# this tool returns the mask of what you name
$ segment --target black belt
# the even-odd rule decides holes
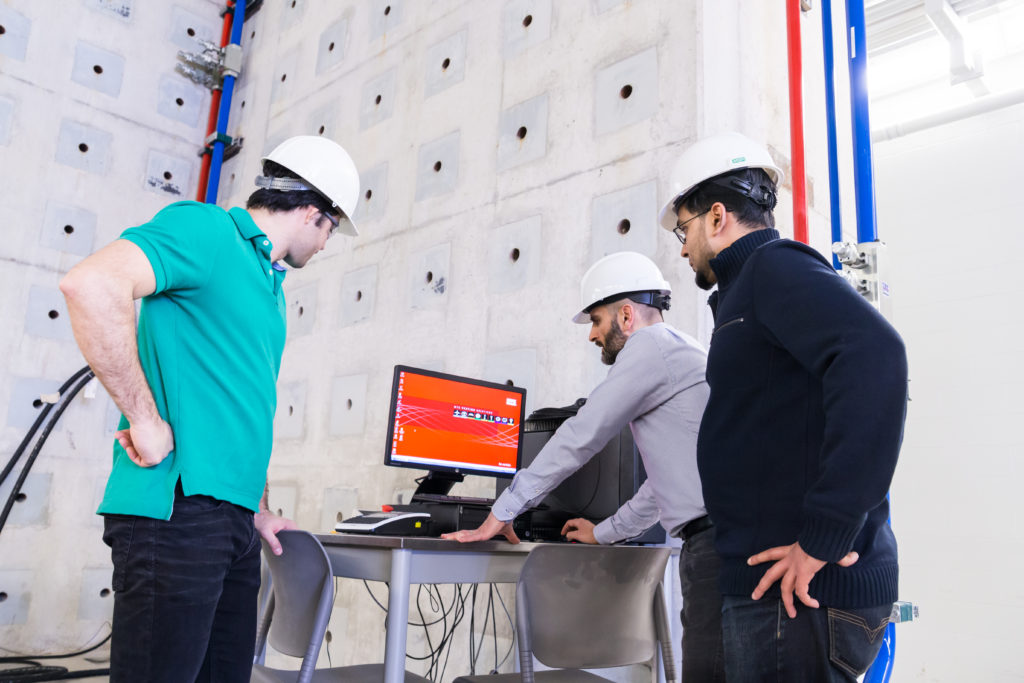
[[[679,535],[685,542],[695,535],[713,527],[713,522],[707,514],[690,521],[683,526]]]

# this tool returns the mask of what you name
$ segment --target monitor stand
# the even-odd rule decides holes
[[[420,494],[441,495],[447,495],[450,491],[454,484],[464,481],[464,475],[459,473],[430,471],[427,475],[417,480],[418,486],[414,494],[414,497]]]

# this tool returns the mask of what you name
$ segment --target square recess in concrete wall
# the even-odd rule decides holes
[[[596,13],[599,14],[603,13],[613,8],[631,4],[631,0],[594,0],[594,5]]]
[[[338,110],[338,103],[332,100],[314,110],[310,115],[304,133],[312,135],[318,135],[330,138],[333,138],[333,134],[337,131],[336,120],[336,114]]]
[[[362,88],[360,110],[360,129],[367,129],[386,119],[391,117],[394,110],[396,92],[395,87],[396,69],[391,69],[366,82]]]
[[[532,409],[531,391],[536,385],[536,373],[537,353],[535,348],[520,349],[488,353],[484,359],[483,379],[488,381],[509,384],[527,389],[526,408],[527,416]]]
[[[653,258],[655,252],[659,227],[656,214],[657,208],[656,185],[653,180],[593,198],[591,208],[591,263],[608,254],[623,251],[634,251]]]
[[[385,36],[401,23],[404,11],[404,0],[391,0],[387,2],[379,2],[366,5],[369,9],[369,39],[374,40]]]
[[[648,118],[656,113],[658,102],[658,69],[656,49],[652,47],[638,54],[616,63],[598,72],[596,76],[595,93],[595,135],[603,135]]]
[[[44,405],[43,396],[56,396],[62,381],[36,378],[15,378],[8,404],[7,424],[20,432],[27,430],[38,416]],[[58,422],[54,429],[61,430],[61,422]]]
[[[78,612],[78,620],[101,621],[108,620],[112,617],[114,598],[111,586],[112,582],[112,566],[104,566],[100,567],[87,567],[82,570],[82,576]]]
[[[144,185],[148,190],[164,194],[177,199],[185,199],[184,195],[191,190],[192,161],[172,156],[156,150],[150,150],[147,159],[147,164]]]
[[[76,46],[71,78],[75,82],[102,93],[116,98],[119,94],[124,72],[124,57],[83,42],[79,42]]]
[[[110,164],[112,135],[107,131],[70,120],[63,119],[60,126],[55,157],[58,162],[90,173],[105,174]]]
[[[13,121],[15,107],[14,106],[14,101],[5,97],[0,97],[0,144],[5,146],[9,144],[10,137]]]
[[[74,340],[68,317],[65,300],[60,290],[55,287],[34,286],[30,287],[29,291],[25,325],[25,332],[32,336],[69,341]]]
[[[354,219],[359,222],[372,220],[378,218],[384,214],[388,197],[388,164],[385,162],[360,173],[360,178],[362,185],[360,197],[354,215]]]
[[[297,25],[304,16],[306,12],[307,4],[307,0],[286,0],[282,4],[278,30],[283,31],[287,30]]]
[[[465,73],[466,49],[468,37],[468,29],[464,28],[458,32],[428,48],[425,57],[425,97],[429,97],[442,91],[463,80]]]
[[[235,89],[232,100],[229,122],[229,134],[233,135],[238,130],[238,126],[240,121],[247,111],[251,111],[251,103],[253,87],[253,83],[248,83],[242,87]]]
[[[332,436],[337,436],[361,434],[364,429],[366,400],[367,374],[335,377],[332,384],[330,408],[329,431]]]
[[[307,391],[306,382],[295,382],[278,386],[278,394],[277,409],[274,421],[274,439],[290,439],[303,438],[305,434],[305,410]]]
[[[6,597],[0,603],[0,626],[23,624],[27,621],[28,612],[31,602],[34,571],[30,570],[17,570],[0,570],[0,593]]]
[[[277,60],[272,75],[270,99],[273,104],[288,98],[292,90],[292,84],[296,81],[297,73],[298,54],[297,49],[293,49]]]
[[[546,141],[548,114],[548,94],[544,93],[507,109],[501,113],[499,124],[499,135],[497,157],[497,169],[504,170],[540,158],[546,153]]]
[[[416,201],[444,194],[454,190],[458,180],[460,131],[454,132],[421,146],[418,156]]]
[[[169,34],[170,39],[177,47],[188,52],[197,53],[202,51],[202,47],[197,42],[201,40],[220,45],[220,39],[222,24],[211,19],[216,16],[212,11],[208,17],[201,16],[180,7],[174,7],[172,10]]]
[[[47,203],[42,229],[39,236],[40,243],[50,248],[77,255],[86,256],[93,253],[97,218],[94,213],[86,209],[53,201]]]
[[[318,47],[316,71],[317,76],[342,63],[346,52],[349,22],[348,17],[345,17],[327,27],[321,34]]]
[[[130,21],[133,7],[133,0],[86,0],[85,5],[90,8],[100,11],[120,19],[126,23]]]
[[[351,272],[346,274],[342,280],[341,293],[340,323],[343,327],[370,319],[373,315],[375,304],[378,266],[374,264]]]
[[[298,490],[294,484],[286,484],[272,483],[269,487],[268,504],[269,509],[280,516],[295,520],[297,506]]]
[[[325,532],[334,528],[335,524],[356,513],[358,504],[358,489],[352,488],[339,487],[324,489],[320,529]]]
[[[19,61],[24,61],[31,29],[31,22],[28,18],[8,7],[6,3],[0,6],[0,23],[5,29],[4,33],[0,39],[0,54]]]
[[[287,333],[289,337],[301,336],[312,332],[316,316],[318,288],[318,284],[315,282],[308,285],[290,290],[286,289],[287,309]]]
[[[502,15],[505,60],[513,58],[530,48],[548,39],[550,35],[552,15],[552,0],[512,0],[505,5]]]
[[[489,237],[489,256],[488,260],[489,288],[492,293],[502,293],[520,289],[528,284],[536,283],[539,279],[541,263],[541,217],[537,215],[523,220],[497,227]]]
[[[203,93],[192,82],[176,74],[168,74],[161,76],[158,85],[157,112],[163,116],[183,123],[190,126],[194,126],[198,123],[203,101]]]
[[[51,495],[52,473],[40,473],[34,472],[27,475],[14,504],[7,522],[13,526],[45,525],[49,520],[49,506]],[[6,503],[13,489],[14,484],[17,478],[12,476],[0,487],[0,499]]]
[[[411,307],[415,309],[433,308],[447,301],[446,293],[450,285],[449,275],[450,261],[450,243],[445,243],[429,249],[421,253],[411,261],[412,265],[410,269],[410,297]]]

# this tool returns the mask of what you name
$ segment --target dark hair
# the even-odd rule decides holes
[[[673,207],[676,214],[682,207],[694,215],[708,211],[714,203],[721,202],[729,212],[736,214],[738,221],[746,227],[755,229],[775,227],[773,210],[777,202],[777,188],[769,175],[762,168],[746,168],[716,176],[701,183],[692,191],[676,199]]]
[[[246,209],[265,209],[273,213],[280,212],[287,212],[307,206],[312,206],[326,214],[337,215],[341,213],[339,209],[332,206],[332,202],[318,192],[311,190],[288,191],[260,188],[253,192],[249,197],[246,204]],[[272,178],[300,178],[296,174],[273,161],[267,160],[263,162],[263,175]]]

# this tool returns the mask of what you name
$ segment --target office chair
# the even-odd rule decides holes
[[[319,669],[315,668],[319,652],[328,624],[334,600],[334,585],[330,562],[322,545],[313,535],[305,531],[287,530],[277,534],[283,548],[282,556],[274,555],[264,541],[263,559],[269,567],[272,580],[272,590],[259,627],[256,645],[256,657],[251,680],[255,683],[315,682],[358,683],[379,683],[385,674],[383,663]],[[262,664],[268,642],[277,652],[303,659],[299,671],[272,669]],[[422,677],[406,671],[405,683],[431,683]]]
[[[676,680],[668,622],[661,584],[670,550],[666,548],[551,545],[534,548],[527,559],[517,585],[516,600],[516,638],[519,644],[520,673],[458,677],[454,683],[566,683],[572,681],[607,683],[607,679],[582,670],[622,666],[654,660],[660,644],[667,682]],[[533,657],[544,664],[559,670],[534,672]]]

